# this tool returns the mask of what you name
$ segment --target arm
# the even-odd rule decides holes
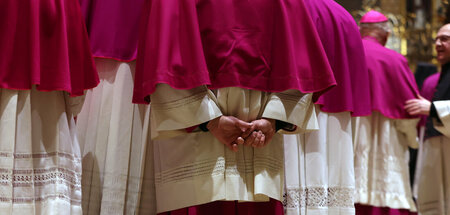
[[[152,134],[152,138],[158,138],[169,137],[181,133],[185,133],[185,129],[211,120],[217,118],[222,115],[222,114],[216,103],[215,95],[204,86],[197,87],[192,89],[184,90],[175,89],[166,84],[158,84],[155,91],[151,96],[151,112]]]
[[[430,113],[431,106],[431,102],[419,95],[417,99],[411,99],[407,101],[406,102],[404,107],[407,112],[411,115],[427,115],[427,117]]]
[[[182,90],[174,89],[166,84],[158,84],[155,92],[151,96],[151,108],[152,138],[168,138],[179,134],[186,133],[186,129],[198,125],[206,125],[206,128],[202,127],[205,131],[210,132],[222,143],[232,150],[237,151],[237,144],[244,144],[244,139],[250,132],[251,124],[238,119],[232,116],[223,116],[217,104],[216,98],[214,94],[204,86],[202,86],[187,90]]]
[[[299,133],[304,132],[310,130],[318,130],[318,125],[315,112],[315,107],[312,101],[312,94],[305,94],[300,92],[296,90],[288,90],[283,92],[270,94],[262,116],[264,118],[272,119],[283,122],[282,124],[286,125],[291,124],[296,126],[296,130],[284,129],[288,127],[280,126],[282,127],[280,131],[283,133]]]
[[[296,90],[288,90],[283,92],[270,94],[266,104],[261,118],[252,122],[258,131],[254,131],[245,142],[246,145],[251,145],[254,147],[263,147],[269,143],[275,133],[279,130],[283,133],[298,133],[310,130],[318,129],[317,121],[314,109],[314,105],[312,102],[312,94],[304,94]]]

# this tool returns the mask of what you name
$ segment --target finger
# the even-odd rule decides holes
[[[246,140],[245,143],[246,146],[248,146],[252,145],[255,140],[255,139],[257,135],[256,136],[256,131],[253,131]]]
[[[408,109],[410,110],[415,109],[421,108],[420,107],[420,105],[407,105],[406,107],[405,105],[405,109],[409,110]]]
[[[418,99],[411,99],[409,100],[408,100],[404,103],[407,104],[413,104],[418,102]]]
[[[414,103],[410,103],[408,104],[407,104],[403,107],[408,108],[413,107],[417,105]]]
[[[417,94],[417,95],[419,99],[423,99],[428,100],[426,99],[419,94]]]
[[[231,147],[232,147],[232,151],[237,152],[238,150],[238,145],[236,144],[232,144]]]
[[[419,109],[412,111],[410,115],[424,115],[425,114],[423,110]]]
[[[265,140],[266,142],[266,136],[263,134],[260,141],[259,147],[264,147],[266,144]]]
[[[236,144],[240,145],[244,144],[245,140],[241,137],[238,137],[235,142]]]
[[[412,110],[408,112],[410,115],[417,115],[421,114],[421,111],[419,110]]]
[[[421,107],[420,106],[416,106],[409,109],[412,111],[420,111],[421,109]]]
[[[404,109],[408,112],[415,110],[416,108],[417,110],[417,108],[413,106],[414,107],[408,107]]]
[[[252,125],[252,124],[238,119],[238,120],[235,121],[235,125],[244,133],[253,126]]]
[[[259,147],[261,138],[262,138],[262,133],[263,132],[259,131],[257,132],[256,133],[256,137],[254,143],[251,145],[254,147]]]
[[[256,125],[252,123],[251,122],[251,127],[244,132],[243,133],[241,136],[245,139],[246,138],[254,132],[256,128]]]
[[[407,112],[411,115],[416,115],[420,114],[420,110],[414,109],[416,110],[413,110],[409,112]]]

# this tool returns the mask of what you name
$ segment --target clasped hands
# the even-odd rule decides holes
[[[275,133],[275,119],[268,119],[264,118],[255,120],[251,122],[246,122],[232,116],[221,116],[210,121],[207,125],[208,130],[222,143],[234,152],[238,152],[238,145],[243,145],[255,147],[263,147],[269,143]]]

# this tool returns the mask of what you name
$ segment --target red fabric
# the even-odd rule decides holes
[[[364,51],[363,45],[358,26],[352,16],[341,6],[333,0],[305,0],[305,3],[315,24],[332,70],[337,83],[337,86],[322,95],[316,103],[320,105],[321,111],[332,113],[350,111],[353,116],[364,116],[372,114],[369,76]]]
[[[417,97],[419,93],[417,85],[413,74],[410,70],[406,58],[395,51],[387,48],[378,43],[375,38],[369,37],[363,37],[363,43],[366,57],[366,61],[369,72],[371,95],[372,111],[377,111],[386,117],[394,119],[416,118],[418,116],[412,116],[408,114],[404,107],[406,101]]]
[[[406,209],[393,209],[385,207],[375,207],[366,205],[356,204],[355,203],[356,215],[417,215],[417,213],[416,212],[412,212]]]
[[[79,7],[78,1],[68,0],[0,0],[0,88],[19,89],[30,89],[33,85],[37,85],[37,89],[42,91],[63,90],[69,92],[72,96],[82,95],[84,90],[95,87],[99,81],[92,58],[86,31]]]
[[[208,85],[212,89],[227,87],[238,87],[269,92],[277,92],[289,89],[297,89],[305,93],[322,92],[336,84],[330,67],[316,31],[306,9],[303,0],[260,0],[256,1],[216,0],[148,0],[144,8],[137,60],[133,102],[144,103],[144,97],[153,93],[157,83],[165,83],[177,89],[189,89],[202,85]]]
[[[158,214],[161,215],[283,215],[284,211],[282,203],[278,201],[271,199],[270,202],[243,202],[239,203],[236,201],[218,201],[205,204],[176,210]]]

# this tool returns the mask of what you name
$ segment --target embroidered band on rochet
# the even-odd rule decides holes
[[[5,159],[12,159],[16,161],[23,159],[33,159],[33,162],[42,163],[38,160],[53,158],[55,157],[68,161],[69,169],[66,167],[60,167],[53,165],[50,167],[37,168],[23,167],[25,168],[15,167],[14,169],[0,168],[0,185],[4,191],[9,189],[5,187],[11,187],[13,192],[11,193],[0,192],[0,202],[27,203],[40,202],[47,201],[51,199],[59,199],[77,205],[81,205],[81,198],[75,194],[77,193],[81,193],[81,159],[72,154],[59,152],[43,153],[24,153],[16,154],[0,152],[0,158]],[[48,192],[39,194],[38,190],[43,190],[43,188],[51,192]],[[47,187],[52,185],[60,187],[59,189]],[[36,192],[27,192],[31,187]],[[80,172],[76,172],[79,167]],[[14,195],[18,193],[22,193],[19,195]]]
[[[331,187],[327,188],[323,187],[307,187],[305,188],[291,188],[287,189],[283,197],[283,204],[285,208],[291,208],[296,209],[308,207],[328,207],[353,208],[354,206],[354,196],[355,190],[354,188],[336,187]]]
[[[187,179],[194,177],[205,176],[232,175],[242,175],[246,174],[253,173],[255,168],[261,169],[265,169],[269,172],[275,173],[279,173],[283,169],[283,165],[282,161],[273,158],[255,157],[252,159],[248,159],[237,161],[227,161],[222,157],[216,159],[200,161],[199,162],[186,164],[179,167],[174,168],[160,172],[155,172],[155,180],[157,184],[162,183],[166,183],[179,181]]]

